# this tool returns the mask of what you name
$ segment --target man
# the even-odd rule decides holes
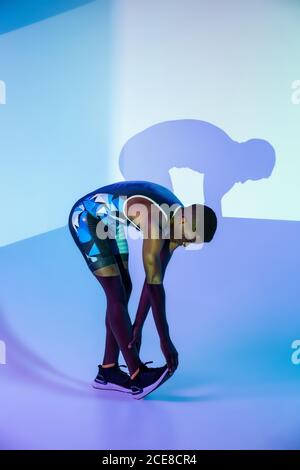
[[[122,181],[102,187],[84,196],[74,204],[69,217],[69,227],[74,240],[85,259],[88,266],[105,291],[107,301],[106,320],[106,337],[104,357],[93,386],[102,390],[115,390],[131,394],[136,399],[142,398],[159,386],[173,374],[178,365],[178,353],[170,337],[166,314],[163,278],[168,263],[175,249],[180,246],[186,246],[190,243],[202,243],[212,241],[217,225],[217,219],[213,210],[200,204],[195,204],[185,207],[179,199],[168,189],[160,185],[147,181]],[[145,273],[145,280],[134,324],[132,325],[128,312],[128,303],[132,289],[132,285],[128,267],[128,246],[124,228],[131,225],[143,233],[143,262]],[[155,324],[159,335],[161,349],[166,361],[165,367],[151,368],[141,361],[139,355],[142,327],[151,306]],[[118,362],[120,349],[129,370],[130,376],[120,369]]]

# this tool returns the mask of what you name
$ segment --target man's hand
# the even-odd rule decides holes
[[[133,334],[132,339],[128,345],[129,350],[130,349],[135,345],[139,354],[140,351],[142,338],[142,327],[137,325],[133,324]]]
[[[166,360],[169,371],[171,374],[174,373],[178,366],[178,353],[174,345],[171,340],[171,339],[167,338],[169,339],[161,340],[160,343],[161,349]]]

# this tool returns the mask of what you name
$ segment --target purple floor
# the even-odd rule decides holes
[[[2,295],[0,318],[0,340],[5,341],[7,350],[6,365],[0,365],[0,449],[284,449],[299,449],[300,366],[291,363],[291,341],[300,338],[300,324],[298,290],[299,240],[300,224],[295,222],[231,219],[223,220],[222,228],[214,244],[196,253],[182,250],[175,253],[165,279],[169,322],[173,339],[180,355],[180,366],[173,377],[145,400],[136,401],[127,396],[93,390],[90,385],[103,354],[105,300],[101,290],[84,265],[65,228],[8,246],[1,253],[1,285],[6,287]],[[140,241],[130,241],[132,275],[135,288],[130,303],[130,311],[132,316],[143,277],[140,255]],[[163,363],[152,319],[148,318],[145,330],[142,359]]]

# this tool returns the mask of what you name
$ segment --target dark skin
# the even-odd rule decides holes
[[[155,208],[151,207],[151,203],[139,198],[132,198],[127,205],[127,217],[131,219],[135,224],[142,228],[144,223],[148,221],[148,237],[143,238],[143,262],[146,276],[143,287],[133,327],[133,337],[128,346],[130,348],[135,344],[139,352],[141,347],[142,335],[142,329],[151,306],[149,297],[147,291],[147,283],[154,284],[162,284],[167,266],[175,249],[180,246],[187,246],[191,241],[185,238],[180,239],[165,239],[159,238],[159,229],[156,223],[151,216],[151,209],[155,213]],[[167,363],[170,373],[174,372],[178,366],[178,353],[170,337],[168,324],[165,312],[153,313],[154,319],[160,338],[160,346]],[[184,224],[186,218],[182,217],[175,222]],[[146,210],[138,210],[140,207],[135,204],[146,206]],[[174,224],[174,220],[171,218],[171,225]]]
[[[147,280],[145,279],[136,315],[133,326],[133,338],[127,347],[131,348],[135,344],[137,348],[138,352],[140,352],[142,337],[142,330],[151,306],[150,303],[147,291]],[[171,373],[175,371],[178,366],[178,353],[168,334],[167,334],[165,338],[161,338],[160,341],[161,348]],[[162,274],[162,281],[164,278],[165,272],[174,250],[170,251],[170,241],[166,240],[162,250],[161,249],[160,255]]]

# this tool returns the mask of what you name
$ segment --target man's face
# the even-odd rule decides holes
[[[191,226],[187,218],[183,217],[179,219],[177,219],[174,223],[174,237],[173,241],[175,241],[178,245],[186,247],[187,246],[192,243],[201,243],[200,237],[196,235]]]

